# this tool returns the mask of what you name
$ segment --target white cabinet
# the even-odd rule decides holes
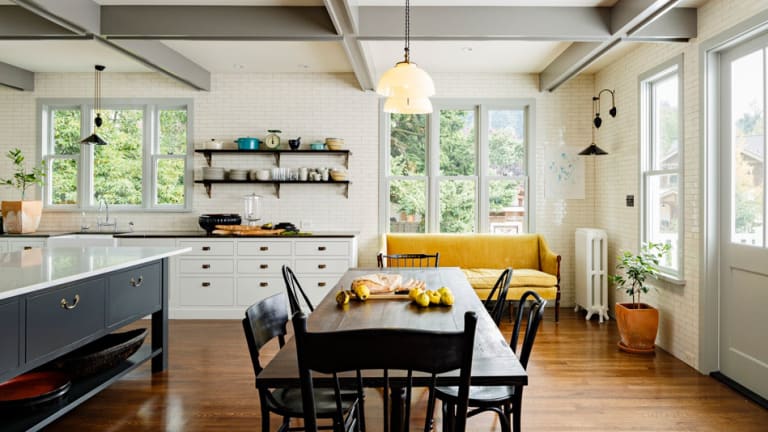
[[[38,237],[19,237],[15,238],[11,238],[7,239],[7,252],[11,252],[36,248],[42,248],[46,246],[46,239]]]
[[[285,291],[282,270],[283,265],[291,266],[312,302],[316,305],[330,291],[348,268],[357,266],[357,239],[353,236],[324,238],[320,237],[304,238],[283,237],[275,238],[211,238],[177,239],[177,247],[190,247],[192,251],[176,258],[178,271],[171,292],[178,291],[178,296],[172,296],[170,318],[197,319],[240,319],[248,306],[269,296]]]

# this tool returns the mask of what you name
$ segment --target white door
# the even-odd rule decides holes
[[[766,170],[765,166],[766,144],[766,88],[768,53],[768,37],[764,36],[739,45],[724,53],[721,58],[721,148],[720,169],[722,182],[720,193],[721,215],[720,252],[720,372],[764,398],[768,398],[768,242],[766,238]]]

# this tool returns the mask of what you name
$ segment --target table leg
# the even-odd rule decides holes
[[[406,430],[404,426],[404,416],[405,412],[404,408],[406,388],[395,387],[391,387],[391,401],[390,418],[391,432],[400,432]]]

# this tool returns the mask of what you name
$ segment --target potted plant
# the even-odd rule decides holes
[[[670,251],[670,245],[650,242],[643,245],[639,253],[635,254],[629,251],[624,251],[618,256],[619,262],[616,267],[617,271],[624,273],[610,276],[610,280],[615,283],[617,289],[624,290],[632,299],[632,303],[616,303],[615,308],[616,319],[621,339],[618,345],[622,351],[637,353],[650,353],[654,352],[659,319],[658,310],[649,305],[640,302],[640,294],[649,292],[649,287],[645,282],[648,277],[655,277],[659,272],[659,261]]]
[[[45,174],[42,166],[33,168],[28,172],[24,165],[24,157],[20,149],[16,148],[8,151],[6,156],[12,161],[14,174],[9,178],[0,178],[0,184],[13,187],[21,191],[21,201],[10,201],[4,200],[0,206],[4,228],[9,233],[30,233],[35,232],[40,222],[42,211],[42,201],[24,200],[26,190],[34,185],[43,185]]]

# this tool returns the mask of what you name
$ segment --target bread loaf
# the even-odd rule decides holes
[[[351,287],[354,292],[355,287],[359,285],[363,285],[367,286],[371,294],[384,293],[389,293],[393,292],[398,288],[399,288],[402,282],[402,278],[400,274],[378,273],[376,274],[372,274],[361,276],[353,280],[351,286]]]

